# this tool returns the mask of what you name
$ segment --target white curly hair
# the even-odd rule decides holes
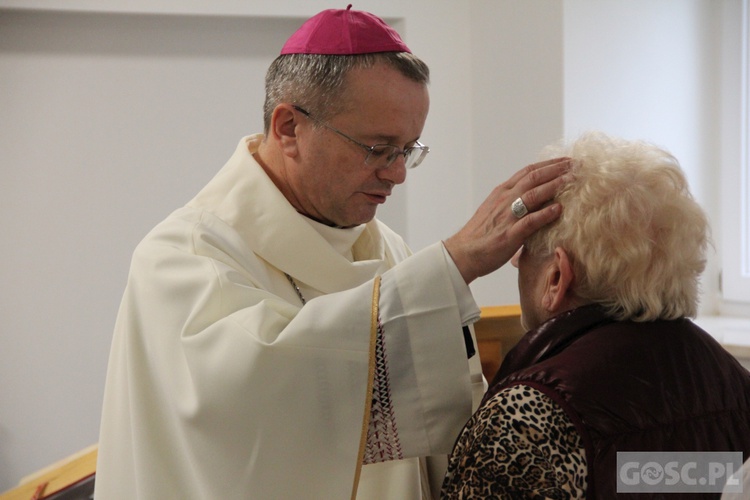
[[[566,156],[576,160],[571,179],[554,198],[564,206],[559,221],[537,232],[523,244],[531,254],[549,255],[557,247],[563,248],[572,259],[575,276],[572,290],[584,302],[600,304],[618,320],[644,321],[693,317],[697,314],[700,276],[706,265],[706,253],[710,240],[707,217],[689,191],[686,179],[676,158],[668,152],[650,143],[615,138],[600,132],[590,132],[569,143],[563,142],[547,147],[541,155],[545,158]]]

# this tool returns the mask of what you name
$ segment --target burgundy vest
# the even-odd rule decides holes
[[[587,306],[565,313],[528,332],[506,357],[488,391],[485,400],[508,386],[523,384],[538,388],[562,406],[582,436],[588,467],[588,499],[628,498],[623,494],[616,494],[617,480],[616,462],[618,451],[743,451],[743,459],[750,457],[750,374],[708,334],[687,319],[647,322],[618,322],[608,318],[597,306]],[[638,494],[630,498],[682,498],[679,494],[671,493],[663,496]],[[713,494],[704,497],[718,498],[720,494]],[[697,498],[701,496],[693,494],[684,498]]]

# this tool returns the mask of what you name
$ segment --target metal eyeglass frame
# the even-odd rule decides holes
[[[332,131],[368,152],[365,160],[365,164],[370,165],[375,164],[376,169],[387,169],[396,159],[400,155],[404,155],[405,167],[408,169],[416,168],[424,159],[430,151],[429,147],[420,143],[419,141],[415,141],[415,145],[402,150],[396,146],[388,144],[377,144],[373,146],[369,146],[360,142],[322,120],[311,115],[308,111],[297,105],[292,105],[293,108],[315,122]],[[382,162],[385,157],[385,163],[377,164],[378,161]],[[418,151],[418,155],[414,156]]]

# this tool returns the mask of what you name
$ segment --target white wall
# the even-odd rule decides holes
[[[686,172],[691,190],[718,230],[720,97],[720,23],[723,3],[737,0],[714,2],[707,0],[596,0],[566,0],[564,16],[565,32],[564,97],[565,135],[571,138],[588,129],[598,129],[630,139],[645,139],[664,147],[676,156]],[[713,314],[718,308],[718,256],[712,251],[704,277],[701,314]]]
[[[562,99],[563,95],[563,43],[562,2],[542,0],[507,1],[483,0],[471,2],[472,82],[473,100],[471,110],[472,129],[471,144],[473,159],[470,170],[472,191],[468,202],[472,212],[496,185],[504,181],[523,166],[534,162],[540,149],[547,144],[558,139],[563,133]],[[512,304],[518,302],[515,267],[508,265],[491,275],[476,280],[471,286],[478,303],[482,305]]]
[[[13,486],[20,477],[95,442],[111,331],[133,248],[147,230],[191,196],[222,165],[242,135],[261,130],[262,74],[289,33],[307,17],[332,5],[322,0],[271,2],[228,0],[114,0],[105,5],[95,0],[0,0],[0,160],[1,212],[0,280],[5,286],[0,305],[0,491]],[[582,0],[362,0],[353,7],[373,11],[393,22],[412,49],[430,64],[432,105],[424,137],[434,151],[379,215],[419,249],[456,231],[494,185],[532,160],[543,145],[578,129],[600,127],[616,133],[653,139],[672,149],[683,160],[700,199],[712,204],[713,176],[700,166],[712,159],[712,88],[713,14],[711,1]],[[472,287],[481,306],[517,302],[514,271],[510,268],[477,281]]]

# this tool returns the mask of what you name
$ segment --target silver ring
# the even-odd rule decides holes
[[[528,214],[528,210],[526,206],[520,196],[512,203],[511,208],[512,213],[519,219],[523,217]]]

